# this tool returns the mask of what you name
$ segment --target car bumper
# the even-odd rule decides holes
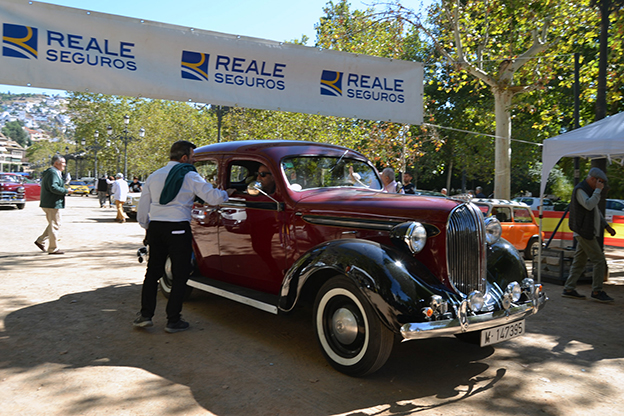
[[[406,323],[399,329],[404,341],[419,339],[424,339],[452,335],[467,332],[478,331],[499,326],[523,319],[528,316],[537,313],[545,304],[548,299],[543,292],[536,300],[520,305],[511,307],[507,310],[496,311],[472,316],[462,315],[462,311],[466,310],[465,305],[459,308],[459,318],[447,320],[443,320],[417,323]]]
[[[0,195],[0,205],[11,205],[25,203],[27,199],[23,198],[19,198],[11,195]]]

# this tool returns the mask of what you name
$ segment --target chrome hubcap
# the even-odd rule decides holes
[[[349,309],[341,308],[334,312],[331,322],[332,331],[338,341],[345,345],[351,344],[356,339],[358,332],[358,326],[357,321],[353,313]]]

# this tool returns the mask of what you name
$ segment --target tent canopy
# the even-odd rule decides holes
[[[544,194],[545,189],[549,174],[551,170],[562,157],[602,158],[613,159],[624,159],[624,112],[622,112],[582,127],[544,141],[542,161],[542,169],[540,195]]]

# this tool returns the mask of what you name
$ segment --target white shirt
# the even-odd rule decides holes
[[[122,178],[114,181],[112,187],[113,199],[117,201],[124,201],[126,200],[129,189],[127,182]]]
[[[382,190],[382,192],[393,193],[397,193],[397,182],[395,181],[393,181],[387,185],[384,186]]]
[[[137,221],[146,230],[150,221],[176,222],[191,221],[191,210],[196,195],[210,205],[219,205],[229,199],[226,191],[213,188],[211,184],[207,183],[197,172],[191,171],[186,174],[179,192],[174,199],[164,206],[159,203],[160,198],[167,176],[174,165],[180,162],[170,161],[167,165],[151,174],[143,185],[137,213]]]

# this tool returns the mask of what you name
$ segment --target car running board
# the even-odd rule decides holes
[[[241,303],[242,303],[273,314],[278,314],[278,296],[265,293],[246,288],[242,288],[235,285],[201,276],[191,276],[187,282],[188,286],[207,292]]]

